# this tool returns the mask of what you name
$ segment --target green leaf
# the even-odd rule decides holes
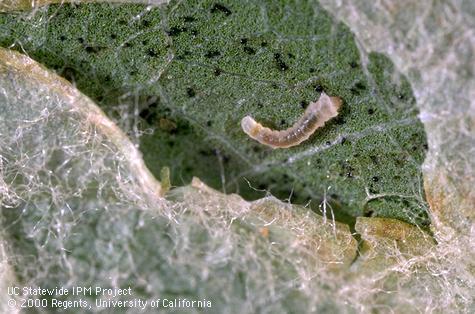
[[[168,6],[147,8],[143,5],[127,5],[93,4],[50,6],[32,14],[0,14],[0,45],[23,51],[76,84],[79,89],[98,103],[133,136],[139,130],[155,129],[152,135],[146,132],[140,138],[140,146],[149,169],[158,177],[162,167],[170,167],[172,185],[184,185],[195,175],[212,187],[229,192],[237,192],[249,200],[261,197],[268,191],[282,199],[289,198],[293,204],[310,204],[315,211],[322,201],[329,202],[338,220],[354,223],[354,216],[374,216],[396,218],[421,225],[428,224],[420,167],[425,155],[426,141],[423,126],[419,121],[411,89],[405,78],[397,73],[387,57],[373,53],[362,57],[351,32],[313,1],[262,1],[256,2],[172,1]],[[299,146],[287,149],[271,150],[248,138],[240,128],[240,119],[249,114],[268,126],[283,129],[293,124],[303,112],[306,104],[317,99],[322,90],[345,101],[340,115]]]

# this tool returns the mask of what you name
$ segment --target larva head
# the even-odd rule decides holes
[[[241,126],[244,132],[249,135],[249,136],[254,138],[257,134],[259,131],[259,125],[253,118],[249,116],[245,116],[241,121]]]
[[[338,97],[330,97],[330,99],[336,111],[338,112],[341,107],[342,103],[342,99]]]
[[[333,97],[329,96],[324,92],[322,92],[318,101],[318,104],[319,102],[323,111],[328,112],[328,113],[330,117],[334,117],[338,115],[338,112],[341,107],[342,103],[342,99],[338,97]]]

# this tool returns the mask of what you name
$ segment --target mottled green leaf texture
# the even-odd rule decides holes
[[[69,80],[101,106],[140,145],[146,164],[158,178],[162,167],[169,167],[173,186],[186,185],[194,175],[211,186],[227,193],[236,192],[248,199],[257,199],[268,193],[297,204],[309,204],[315,211],[332,210],[339,221],[352,222],[355,216],[372,216],[396,218],[420,225],[428,224],[420,167],[427,148],[423,126],[418,119],[414,97],[407,80],[396,71],[389,59],[379,54],[361,55],[354,37],[347,27],[333,18],[314,1],[173,1],[166,6],[148,7],[144,5],[110,4],[51,5],[33,12],[0,14],[0,45],[25,53]],[[344,100],[340,115],[320,129],[307,141],[296,147],[272,150],[248,138],[240,127],[240,120],[248,114],[269,127],[283,129],[292,125],[302,114],[306,106],[317,99],[322,91]]]

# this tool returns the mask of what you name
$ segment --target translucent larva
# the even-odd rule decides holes
[[[244,132],[252,138],[265,145],[275,148],[285,148],[295,146],[308,139],[317,129],[321,127],[329,120],[337,116],[343,100],[338,97],[330,97],[323,92],[317,102],[310,103],[303,115],[293,126],[285,130],[273,130],[263,126],[257,122],[250,116],[244,117],[241,121],[241,126]]]

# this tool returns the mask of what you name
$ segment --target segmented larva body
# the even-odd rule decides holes
[[[310,103],[303,115],[293,126],[285,130],[273,130],[263,126],[257,122],[250,116],[244,117],[241,121],[241,126],[244,132],[252,138],[265,145],[275,148],[287,148],[297,145],[306,140],[319,128],[323,126],[330,119],[337,116],[343,100],[338,97],[331,97],[322,92],[318,101]]]

